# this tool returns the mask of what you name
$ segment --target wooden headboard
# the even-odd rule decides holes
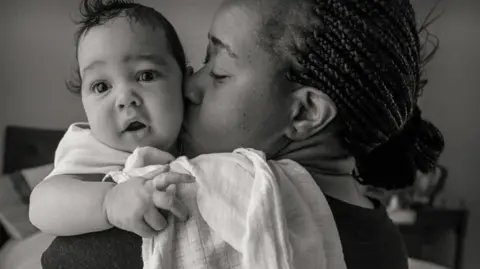
[[[54,159],[54,154],[60,140],[63,136],[66,130],[51,130],[27,127],[9,126],[6,128],[5,139],[3,173],[10,173],[21,169],[52,163]]]

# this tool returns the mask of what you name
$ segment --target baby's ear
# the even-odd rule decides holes
[[[193,75],[194,71],[194,68],[192,66],[188,66],[187,65],[186,70],[185,74],[187,78],[188,77],[192,75]]]
[[[324,128],[334,119],[337,114],[337,110],[334,102],[325,94],[316,88],[310,87],[303,87],[297,90],[293,94],[293,100],[291,108],[291,117],[292,123],[285,134],[293,141],[303,140],[315,134]]]

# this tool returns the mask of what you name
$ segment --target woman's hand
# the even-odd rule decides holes
[[[190,183],[194,181],[193,176],[168,171],[168,166],[165,168],[154,171],[143,177],[132,178],[124,182],[117,185],[108,191],[104,201],[104,209],[108,220],[112,225],[124,230],[133,232],[143,237],[151,237],[166,227],[167,222],[164,216],[160,213],[158,209],[169,211],[182,220],[186,220],[188,216],[188,210],[179,200],[175,198],[175,193],[172,191],[175,184],[182,183]]]

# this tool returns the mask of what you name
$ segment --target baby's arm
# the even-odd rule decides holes
[[[30,218],[32,223],[42,231],[61,236],[75,235],[104,230],[113,226],[136,233],[141,236],[146,237],[152,236],[166,225],[166,221],[156,208],[160,208],[170,211],[178,217],[184,220],[187,211],[166,191],[168,185],[193,181],[189,175],[181,175],[164,171],[160,169],[139,177],[132,177],[126,182],[118,184],[102,182],[103,174],[116,170],[124,165],[128,155],[106,146],[95,139],[91,133],[88,124],[79,123],[71,125],[59,144],[55,154],[55,168],[47,180],[42,181],[33,191],[30,200]],[[166,154],[161,154],[163,162]]]
[[[30,209],[29,214],[31,223],[44,232],[60,236],[76,235],[86,233],[104,230],[108,229],[112,227],[107,218],[105,210],[104,202],[106,195],[116,184],[108,182],[102,182],[103,175],[97,174],[85,174],[83,175],[55,175],[37,185],[32,192],[30,199]]]
[[[39,184],[32,192],[30,206],[30,219],[33,224],[44,232],[59,236],[65,236],[82,234],[109,229],[114,226],[124,230],[133,232],[143,237],[150,237],[166,227],[167,222],[157,209],[163,209],[171,212],[181,220],[185,220],[188,214],[187,209],[173,196],[165,191],[167,187],[173,184],[193,182],[193,178],[186,174],[181,174],[167,171],[163,168],[153,171],[142,177],[134,177],[122,183],[118,184],[97,181],[102,178],[98,175],[61,175],[53,176]]]

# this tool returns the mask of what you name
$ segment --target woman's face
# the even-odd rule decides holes
[[[193,75],[186,86],[186,109],[184,131],[182,136],[185,152],[188,156],[195,156],[200,154],[218,152],[227,152],[239,147],[251,147],[262,150],[269,154],[273,154],[285,143],[284,134],[287,127],[290,123],[290,96],[285,78],[274,79],[276,71],[274,59],[257,44],[255,35],[258,18],[256,13],[237,6],[225,6],[218,11],[211,26],[208,36],[209,42],[204,66]]]

